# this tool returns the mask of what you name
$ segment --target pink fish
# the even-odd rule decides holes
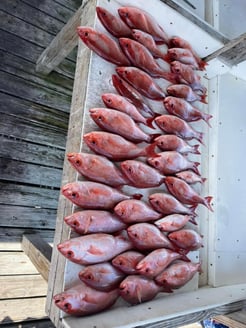
[[[79,279],[85,283],[89,286],[97,290],[104,291],[110,291],[118,287],[121,281],[124,279],[125,275],[124,273],[116,268],[111,264],[109,262],[105,262],[103,263],[99,263],[87,266],[79,272]]]
[[[109,132],[115,133],[135,143],[144,142],[150,143],[158,134],[148,134],[143,131],[140,128],[129,115],[125,114],[125,113],[106,108],[91,108],[89,111],[91,116],[94,121],[100,128]]]
[[[102,24],[109,33],[118,38],[119,37],[131,37],[132,33],[131,34],[131,29],[125,24],[121,18],[112,14],[107,10],[103,7],[97,6],[96,8],[97,16]]]
[[[124,185],[129,183],[129,181],[121,172],[114,163],[110,161],[110,160],[103,156],[93,154],[85,153],[68,153],[67,156],[68,161],[70,162],[77,171],[85,177],[93,181],[104,183],[115,187]]]
[[[153,251],[143,258],[136,266],[137,272],[140,274],[145,276],[149,278],[153,278],[162,272],[171,263],[176,260],[181,259],[185,261],[190,261],[186,256],[165,248],[161,248]]]
[[[199,182],[199,183],[203,183],[208,179],[204,178],[203,178],[192,171],[188,170],[189,171],[184,171],[176,173],[175,175],[179,178],[183,180],[189,184],[193,184]]]
[[[203,137],[204,137],[203,133],[197,131],[191,127],[188,123],[181,119],[172,115],[162,115],[155,118],[155,121],[159,128],[165,132],[166,133],[173,134],[187,140],[195,139],[199,141],[199,142],[203,144]]]
[[[182,48],[190,50],[193,55],[195,58],[199,66],[199,69],[204,70],[206,65],[208,65],[209,64],[202,60],[193,48],[188,42],[180,37],[176,36],[175,36],[170,39],[170,47]]]
[[[200,174],[197,167],[200,163],[196,162],[189,161],[185,156],[176,151],[165,151],[157,154],[160,156],[150,157],[148,157],[147,160],[148,163],[155,168],[165,175],[175,174],[176,173],[187,169],[191,169],[192,170],[198,174]]]
[[[143,276],[135,275],[130,275],[124,279],[121,283],[119,287],[120,291],[120,295],[124,300],[133,305],[152,300],[157,294],[163,290],[162,287],[158,286],[153,280]]]
[[[86,181],[78,181],[76,182],[69,183],[62,187],[62,194],[67,198],[73,203],[85,209],[102,209],[104,210],[111,209],[119,202],[123,200],[130,199],[131,197],[123,193],[116,189],[104,184],[94,182]]]
[[[88,147],[97,153],[105,156],[111,159],[118,161],[122,160],[131,159],[141,156],[155,156],[154,148],[155,150],[155,144],[152,144],[143,148],[142,148],[118,135],[106,132],[98,131],[94,131],[84,135],[83,138]]]
[[[194,212],[196,208],[196,206],[190,207],[185,206],[174,197],[172,195],[164,193],[154,193],[149,196],[149,200],[154,209],[159,212],[166,215],[173,214],[185,214],[193,216],[197,215]]]
[[[151,108],[146,104],[144,99],[140,93],[127,82],[118,76],[114,74],[112,76],[112,81],[113,85],[120,95],[125,97],[131,100],[134,105],[135,105],[137,109],[143,111],[152,116],[155,116],[155,114]]]
[[[160,58],[166,61],[166,53],[162,52],[157,46],[154,39],[150,34],[138,29],[132,29],[132,35],[134,39],[143,45],[150,51],[154,58]]]
[[[114,209],[114,211],[118,217],[120,217],[121,220],[126,223],[135,223],[146,222],[156,220],[160,218],[161,214],[155,211],[148,205],[144,202],[139,200],[133,199],[129,200],[126,200],[119,203],[118,203]]]
[[[134,247],[126,235],[122,231],[122,233],[116,236],[110,234],[100,233],[96,233],[78,237],[72,238],[57,245],[57,247],[60,253],[72,262],[84,265],[93,264],[104,262],[112,259],[119,254]]]
[[[199,69],[199,66],[195,58],[192,53],[189,49],[181,48],[169,48],[167,52],[166,59],[168,62],[177,61],[181,62],[181,63],[189,65],[194,69]]]
[[[135,105],[131,102],[131,100],[120,95],[111,93],[106,93],[101,96],[104,103],[108,108],[115,109],[128,115],[137,123],[141,123],[151,128],[153,128],[152,122],[154,118],[153,117],[149,118],[144,117],[138,110]]]
[[[155,78],[162,78],[172,83],[176,83],[177,81],[176,77],[176,73],[174,74],[170,72],[164,71],[157,63],[149,50],[143,45],[137,41],[126,38],[120,38],[119,41],[121,47],[123,51],[132,64],[132,65],[144,70],[151,76]]]
[[[112,260],[112,264],[126,274],[137,274],[136,267],[137,263],[144,258],[144,255],[141,253],[137,251],[127,251],[123,253],[122,253],[117,256]]]
[[[199,195],[191,186],[184,181],[176,177],[172,177],[170,176],[165,178],[165,183],[170,193],[176,197],[179,201],[185,204],[193,205],[196,204],[201,204],[205,206],[211,211],[213,211],[212,207],[211,206],[212,197],[209,196],[204,198]]]
[[[183,84],[175,84],[168,86],[166,90],[169,95],[172,96],[181,98],[189,102],[199,101],[203,103],[207,104],[206,98],[206,94],[204,95],[199,95],[194,91],[192,89],[189,85]]]
[[[131,185],[137,188],[148,188],[160,186],[163,182],[164,181],[164,177],[159,171],[140,161],[134,160],[127,160],[122,162],[121,162],[120,166],[123,173],[131,183]]]
[[[109,292],[98,291],[82,283],[82,282],[58,294],[53,297],[55,305],[63,311],[71,315],[78,316],[83,316],[99,312],[104,310],[110,307],[114,304],[120,294],[117,288]]]
[[[166,235],[161,232],[157,227],[152,224],[148,223],[139,223],[131,225],[127,228],[127,232],[129,236],[130,239],[137,249],[142,250],[150,250],[160,248],[168,248],[174,250],[174,246],[166,236]]]
[[[204,120],[211,128],[209,121],[212,117],[213,116],[203,112],[202,112],[197,108],[191,105],[190,103],[183,99],[175,97],[169,96],[165,98],[163,102],[166,110],[167,110],[169,114],[177,116],[187,122],[191,122],[200,120]]]
[[[162,135],[154,139],[154,141],[159,148],[165,151],[176,151],[182,154],[192,153],[195,154],[200,154],[199,149],[198,151],[199,145],[195,145],[191,146],[178,136],[170,134],[171,135],[167,134],[166,135]]]
[[[192,216],[181,214],[170,214],[154,222],[154,223],[161,231],[166,232],[171,232],[176,231],[183,228],[190,220],[193,224],[194,222],[194,218],[190,217]]]
[[[179,261],[177,262],[172,264],[155,278],[156,283],[160,285],[161,286],[168,287],[172,289],[177,289],[183,286],[191,280],[197,272],[201,272],[201,263],[196,263]]]
[[[76,232],[81,235],[92,233],[100,233],[98,232],[107,233],[113,233],[121,230],[127,227],[117,216],[112,213],[108,211],[98,210],[84,210],[82,211],[76,212],[64,218],[64,221]]]
[[[165,93],[161,89],[150,76],[145,72],[135,67],[118,67],[117,66],[116,71],[118,75],[129,83],[136,89],[144,96],[151,99],[156,100],[163,100],[165,97]]]
[[[182,230],[175,231],[168,234],[168,237],[176,246],[189,251],[193,251],[197,250],[201,247],[203,247],[202,238],[197,232],[191,229],[180,229]]]
[[[84,26],[79,26],[77,29],[78,35],[88,48],[95,52],[99,56],[112,63],[119,66],[120,65],[124,66],[131,65],[129,61],[122,51],[117,42],[110,37],[103,33],[101,33],[90,27]]]
[[[201,77],[194,71],[190,65],[182,64],[182,63],[178,61],[174,61],[170,63],[171,72],[176,75],[176,80],[180,83],[182,83],[190,85],[193,90],[201,92],[202,95],[206,94],[207,90],[201,83]]]
[[[168,36],[164,31],[162,27],[156,22],[155,18],[150,15],[150,14],[139,8],[134,7],[130,6],[132,7],[121,7],[117,10],[122,20],[132,29],[138,29],[148,33],[158,42],[160,43],[164,43],[168,44],[169,40]]]

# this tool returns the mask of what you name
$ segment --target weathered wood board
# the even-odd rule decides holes
[[[193,253],[194,260],[202,259],[204,272],[198,281],[198,276],[178,294],[169,296],[160,296],[153,301],[134,307],[130,307],[120,301],[109,311],[91,317],[78,319],[78,318],[63,317],[55,307],[51,296],[70,286],[78,280],[77,273],[82,267],[65,260],[54,247],[49,284],[49,289],[46,307],[49,316],[57,327],[90,327],[94,326],[101,327],[130,327],[137,325],[143,325],[153,322],[166,320],[191,313],[212,309],[218,306],[241,300],[245,297],[245,284],[225,287],[220,289],[208,288],[197,289],[199,284],[206,285],[209,280],[207,275],[209,265],[208,250],[212,241],[208,234],[215,219],[214,215],[208,215],[208,210],[199,207],[199,230],[204,236],[204,248],[199,252]],[[70,120],[70,126],[66,152],[90,151],[82,142],[81,135],[97,128],[90,118],[88,112],[89,108],[102,106],[101,96],[102,92],[114,92],[111,80],[111,75],[114,71],[114,66],[93,54],[80,42],[79,46]],[[167,5],[159,1],[144,3],[145,10],[151,13],[165,29],[169,35],[179,35],[190,42],[198,53],[203,57],[220,48],[223,44]],[[96,0],[85,3],[86,17],[82,16],[82,25],[95,26],[98,30],[106,32],[95,17],[95,6],[100,4],[115,14],[118,6],[128,5],[129,1],[123,0],[117,1]],[[71,213],[74,209],[73,205],[61,195],[59,204],[55,240],[55,245],[70,238],[70,230],[63,224],[63,217]],[[203,176],[209,177],[209,159],[210,149],[202,146],[201,171]],[[65,162],[64,169],[63,184],[80,179],[71,167]],[[210,143],[209,128],[203,123],[194,123],[194,127],[204,132],[207,137],[206,144]],[[203,195],[207,195],[212,191],[207,184],[201,191]],[[143,7],[143,0],[135,0],[134,5],[138,7]],[[207,106],[199,104],[200,109],[208,110]],[[115,317],[120,318],[121,322],[115,322]],[[216,130],[216,121],[212,128]],[[156,105],[157,111],[162,109]],[[202,81],[207,84],[205,77]],[[165,88],[166,84],[160,84]],[[184,323],[181,318],[180,324]]]

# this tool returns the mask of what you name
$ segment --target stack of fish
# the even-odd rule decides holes
[[[77,211],[64,219],[67,224],[80,235],[58,245],[58,250],[71,261],[82,265],[79,275],[81,283],[53,297],[55,304],[64,311],[73,315],[86,315],[104,310],[112,305],[120,296],[130,304],[136,304],[153,299],[160,292],[168,293],[185,285],[196,273],[201,271],[201,263],[192,263],[186,255],[191,251],[198,250],[202,245],[202,238],[196,230],[187,225],[188,221],[195,224],[196,208],[200,203],[211,210],[211,197],[203,197],[196,192],[192,185],[196,183],[202,183],[206,180],[201,177],[198,168],[199,163],[190,161],[187,157],[188,153],[199,154],[199,144],[192,145],[187,142],[194,139],[203,144],[203,134],[191,127],[190,122],[202,120],[209,124],[210,115],[202,112],[191,103],[198,101],[206,103],[206,89],[202,84],[196,70],[203,70],[206,65],[187,42],[179,37],[169,37],[153,17],[141,9],[134,7],[122,7],[118,9],[119,16],[114,15],[104,8],[97,7],[97,14],[100,21],[112,37],[89,27],[78,27],[78,34],[85,44],[98,55],[117,66],[111,80],[117,93],[103,93],[102,98],[106,108],[90,108],[90,116],[101,130],[91,131],[83,136],[84,143],[91,149],[91,153],[68,153],[68,160],[83,177],[81,181],[69,183],[62,187],[62,194],[79,207]],[[146,99],[163,104],[163,113],[157,112]],[[129,195],[122,191],[125,185],[136,188],[139,193]],[[163,59],[169,66],[169,71],[162,68],[156,58]],[[166,90],[158,85],[158,79],[165,79],[168,83]],[[148,199],[141,201],[141,190],[149,190]],[[164,184],[166,192],[159,188],[157,193],[151,190]],[[157,128],[159,133],[146,133],[146,126],[148,130]],[[166,51],[161,50],[160,44],[166,44]]]

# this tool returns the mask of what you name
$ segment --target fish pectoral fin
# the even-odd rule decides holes
[[[94,255],[102,255],[103,253],[100,249],[95,246],[91,245],[88,250],[88,252]]]
[[[142,301],[141,294],[141,289],[138,285],[136,288],[136,292],[139,303],[143,302]]]
[[[83,302],[84,301],[87,303],[94,304],[98,304],[98,303],[95,298],[91,297],[91,295],[87,293],[86,293],[83,298]]]

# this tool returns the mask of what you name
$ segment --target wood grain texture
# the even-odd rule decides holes
[[[80,22],[80,18],[84,9],[86,1],[81,6],[71,18],[63,28],[56,36],[49,45],[40,56],[37,61],[36,70],[45,74],[49,74],[54,68],[60,64],[64,58],[68,56],[68,55],[78,43],[78,38],[77,34],[76,29]]]
[[[35,320],[47,318],[47,317],[44,311],[45,297],[39,297],[35,298],[30,298],[22,299],[21,302],[18,299],[0,300],[0,322],[3,324],[32,320],[36,319]]]
[[[39,274],[39,273],[29,259],[27,255],[26,255],[22,252],[1,252],[0,261],[0,275],[4,275],[31,274],[31,275],[35,274]]]
[[[57,325],[60,320],[60,311],[54,304],[52,298],[54,295],[61,291],[63,285],[65,265],[65,258],[60,254],[58,252],[55,245],[69,238],[70,229],[62,223],[64,217],[72,212],[73,204],[61,196],[59,201],[57,221],[56,224],[56,232],[54,240],[54,248],[52,256],[52,264],[50,272],[46,307],[46,311],[54,324]],[[75,76],[75,80],[73,92],[72,101],[70,112],[70,117],[67,143],[66,148],[67,152],[75,151],[80,151],[81,145],[82,126],[75,123],[80,121],[84,114],[83,111],[83,107],[86,97],[86,88],[81,88],[81,81],[83,81],[84,86],[86,86],[88,77],[89,65],[91,55],[91,51],[83,46],[82,43],[79,43],[78,55]],[[96,0],[90,0],[83,3],[84,7],[81,19],[81,25],[93,26],[95,17],[95,12]],[[75,180],[76,176],[75,172],[71,170],[67,161],[64,162],[62,184]]]
[[[246,328],[246,324],[240,323],[240,322],[230,318],[227,316],[223,315],[219,315],[212,318],[214,319],[216,323],[220,323],[228,327],[233,328]]]
[[[19,299],[30,297],[46,296],[47,288],[47,282],[43,279],[41,275],[11,275],[7,276],[0,276],[0,280],[1,290],[0,299],[6,299],[21,298]]]
[[[46,281],[48,281],[49,272],[50,268],[50,264],[52,251],[52,247],[47,243],[37,234],[26,234],[28,235],[23,235],[22,244],[22,248],[25,254],[26,254],[33,264],[38,271],[45,280]]]

